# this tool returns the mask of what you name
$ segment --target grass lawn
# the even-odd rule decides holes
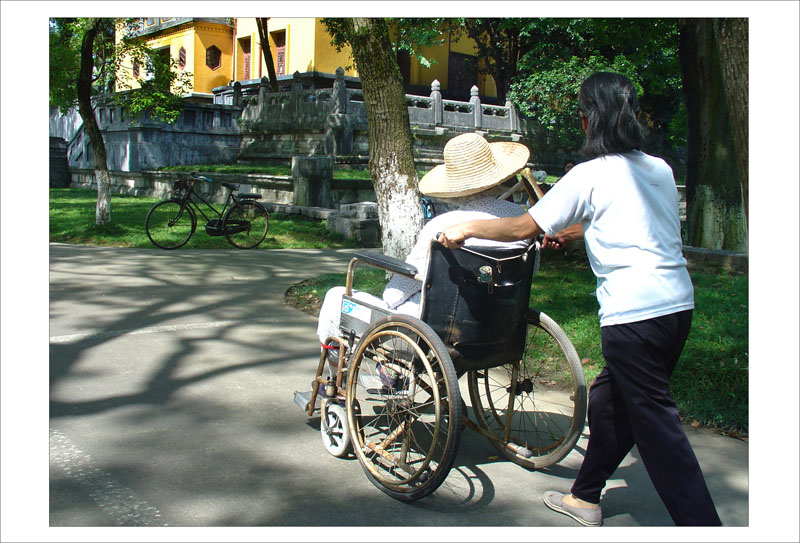
[[[692,273],[696,306],[690,335],[677,368],[672,378],[672,391],[681,415],[687,423],[715,428],[735,436],[746,437],[748,432],[748,277],[709,273]],[[587,384],[591,383],[604,366],[601,348],[596,298],[592,294],[595,288],[595,279],[584,256],[568,256],[552,251],[545,251],[541,268],[533,283],[531,294],[531,305],[545,312],[559,324],[573,343],[582,361]],[[330,287],[344,284],[345,273],[324,275],[296,285],[287,292],[287,301],[314,315],[325,293]],[[384,272],[369,268],[357,268],[353,287],[377,295],[381,294],[384,283]]]
[[[57,242],[118,247],[150,248],[158,250],[147,237],[144,227],[145,215],[159,199],[114,194],[111,198],[111,224],[102,226],[95,225],[96,191],[87,189],[50,189],[50,242]],[[295,248],[338,248],[357,247],[356,243],[326,229],[324,222],[303,216],[272,213],[270,219],[267,236],[258,249]],[[197,229],[184,248],[191,249],[232,249],[225,237],[212,237],[207,235],[204,228],[205,219],[199,215]],[[218,210],[222,207],[214,205]]]

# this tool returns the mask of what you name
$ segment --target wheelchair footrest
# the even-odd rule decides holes
[[[295,391],[294,394],[294,401],[295,405],[308,414],[308,408],[311,402],[312,391],[303,392]],[[317,411],[321,406],[321,400],[318,394],[313,411]]]

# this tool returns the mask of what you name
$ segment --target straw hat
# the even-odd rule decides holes
[[[529,149],[523,144],[508,142],[489,143],[480,135],[473,133],[465,133],[450,139],[444,149],[444,164],[436,166],[419,181],[419,191],[426,195],[438,197],[450,197],[465,196],[477,193],[504,182],[525,167],[530,154]]]

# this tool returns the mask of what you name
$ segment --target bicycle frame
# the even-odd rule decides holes
[[[192,187],[183,201],[182,205],[191,207],[202,216],[207,222],[213,218],[206,214],[200,206],[198,201],[192,199],[193,195],[198,200],[203,203],[216,215],[215,219],[222,220],[226,211],[229,207],[238,203],[238,200],[231,189],[228,189],[228,195],[223,206],[221,211],[219,211],[209,202],[200,195],[194,191],[193,185]]]

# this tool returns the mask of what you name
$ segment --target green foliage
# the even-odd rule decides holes
[[[117,76],[117,88],[129,91],[115,94],[115,101],[120,104],[125,104],[131,115],[136,116],[146,111],[154,118],[170,123],[178,119],[182,110],[182,96],[192,89],[192,72],[179,70],[178,59],[170,57],[168,50],[165,54],[148,48],[134,33],[136,20],[117,21],[117,29],[124,32],[115,52],[115,72]],[[138,78],[122,67],[123,63],[132,63],[140,67]],[[133,88],[134,81],[138,84],[138,88]]]
[[[125,29],[129,31],[134,29],[134,19],[100,19],[100,30],[94,42],[93,61],[93,94],[112,92],[118,87],[122,89],[132,89],[133,79],[127,70],[121,70],[123,63],[137,62],[142,68],[138,80],[139,88],[115,94],[116,102],[126,105],[130,114],[135,116],[146,110],[155,118],[171,123],[178,118],[182,109],[182,95],[191,91],[191,73],[179,70],[175,59],[148,49],[143,42],[130,34],[125,34],[119,43],[115,43],[115,30]],[[80,67],[80,48],[82,37],[95,20],[90,18],[51,18],[49,27],[50,63],[50,103],[65,112],[77,104],[77,80]]]
[[[94,23],[94,19],[80,18],[55,18],[49,20],[49,98],[50,104],[58,107],[64,113],[77,104],[77,80],[80,69],[80,49],[83,36]],[[108,92],[113,86],[114,40],[114,27],[112,19],[101,19],[98,34],[95,39],[93,61],[93,88],[96,93]]]
[[[443,30],[451,26],[450,20],[441,18],[399,18],[390,20],[390,28],[392,29],[393,41],[396,51],[406,51],[424,67],[429,68],[437,61],[433,58],[425,57],[422,53],[422,48],[441,46],[445,44],[447,35]]]
[[[525,19],[519,30],[537,38],[519,57],[511,87],[512,100],[523,113],[540,121],[548,131],[564,145],[574,147],[583,137],[577,118],[577,95],[581,81],[595,71],[613,71],[628,76],[640,92],[641,119],[653,133],[676,145],[685,143],[685,112],[682,106],[682,87],[678,51],[679,43],[677,25],[674,19],[637,19]]]
[[[385,20],[392,37],[392,44],[396,53],[400,51],[405,51],[418,61],[421,66],[428,68],[435,64],[436,60],[422,55],[422,48],[443,45],[446,41],[446,34],[442,29],[450,25],[450,20],[441,18],[394,18]],[[323,18],[321,21],[332,39],[331,43],[340,53],[346,45],[351,43],[353,28],[349,19],[335,18]]]
[[[571,57],[563,62],[555,64],[552,68],[533,72],[512,84],[511,97],[523,114],[537,119],[545,130],[560,140],[566,148],[578,148],[583,138],[578,113],[578,94],[583,80],[593,73],[600,71],[609,71],[626,75],[634,83],[640,96],[644,96],[644,89],[635,74],[635,66],[624,56],[620,55],[609,61],[601,56],[592,56],[585,58]]]

